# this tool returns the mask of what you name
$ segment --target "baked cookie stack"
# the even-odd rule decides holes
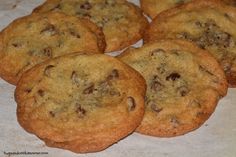
[[[233,6],[233,1],[224,2],[219,0],[167,1],[151,1],[141,0],[141,6],[146,14],[154,19],[149,26],[147,20],[139,7],[125,0],[48,0],[43,4],[36,8],[31,15],[16,20],[0,33],[0,76],[10,83],[16,85],[15,98],[17,105],[17,118],[21,126],[28,132],[36,135],[49,146],[65,149],[78,153],[98,152],[105,149],[135,131],[142,134],[159,137],[171,137],[185,134],[200,127],[210,116],[214,111],[219,100],[227,94],[228,86],[236,87],[236,34],[234,30],[236,19],[236,10]],[[141,48],[128,48],[120,55],[114,58],[103,53],[121,50],[130,46],[143,38],[145,43]],[[166,8],[172,8],[163,12]]]

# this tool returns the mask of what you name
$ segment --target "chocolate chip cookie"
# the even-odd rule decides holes
[[[220,63],[226,74],[230,87],[236,87],[236,30],[234,29],[236,26],[236,8],[225,4],[219,1],[213,0],[206,1],[204,0],[199,0],[196,2],[194,1],[177,8],[170,10],[159,15],[157,17],[151,24],[145,35],[145,42],[153,41],[153,40],[165,38],[170,38],[172,39],[177,38],[187,40],[196,43],[200,48],[208,50]]]
[[[214,111],[218,101],[222,97],[226,95],[227,91],[227,82],[223,71],[218,63],[209,53],[186,41],[176,40],[161,40],[153,43],[149,43],[140,48],[136,49],[133,48],[128,50],[119,56],[119,58],[142,74],[146,81],[147,85],[147,89],[145,101],[146,109],[143,121],[137,130],[137,132],[148,135],[162,137],[170,137],[185,134],[200,127],[210,116]]]
[[[117,142],[134,131],[141,122],[144,112],[144,99],[146,87],[145,81],[139,73],[127,65],[112,57],[101,54],[74,54],[63,56],[49,60],[36,66],[24,73],[17,85],[15,93],[15,97],[17,104],[17,114],[18,120],[22,127],[29,132],[34,134],[46,142],[47,145],[54,147],[59,147],[73,151],[78,153],[93,152],[102,150]]]
[[[59,11],[71,15],[88,19],[95,23],[103,29],[105,36],[107,44],[106,52],[117,51],[115,50],[120,50],[136,42],[141,39],[144,31],[148,23],[146,19],[142,14],[142,11],[138,7],[131,3],[124,0],[117,0],[119,1],[113,0],[48,0],[42,5],[35,9],[34,12],[41,13],[52,11]]]
[[[104,52],[105,48],[105,41],[104,36],[101,30],[94,24],[88,20],[78,18],[62,14],[63,13],[47,13],[49,14],[36,15],[36,14],[28,16],[18,19],[13,22],[6,28],[0,33],[0,76],[7,81],[12,84],[16,84],[23,72],[27,70],[33,66],[39,63],[48,59],[66,54],[75,52],[80,51],[87,51],[96,53],[100,53]]]
[[[193,1],[193,0],[140,0],[141,6],[141,7],[146,14],[153,19],[154,18],[160,13],[163,11],[167,10],[174,7],[184,4],[188,2]],[[221,0],[227,4],[234,6],[236,6],[236,1],[234,0]],[[195,0],[196,1],[198,0]]]

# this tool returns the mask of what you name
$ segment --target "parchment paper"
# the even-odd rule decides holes
[[[35,136],[28,133],[21,128],[17,122],[16,115],[16,104],[14,100],[14,91],[15,87],[0,79],[0,157],[7,157],[11,156],[24,157],[83,157],[236,157],[236,89],[230,89],[227,96],[220,101],[214,113],[206,123],[200,128],[195,131],[179,137],[173,138],[156,138],[142,135],[135,133],[120,141],[104,151],[98,153],[80,154],[76,154],[66,150],[46,147],[44,143]],[[0,30],[7,26],[10,22],[17,18],[31,13],[32,9],[43,2],[43,0],[0,0]],[[21,155],[11,155],[8,153],[26,153]],[[138,0],[131,1],[138,4]],[[32,153],[39,153],[33,155]]]

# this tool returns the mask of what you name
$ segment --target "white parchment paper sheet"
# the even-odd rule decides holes
[[[110,147],[104,151],[98,153],[82,154],[76,154],[69,151],[53,148],[46,147],[45,144],[36,137],[28,133],[21,128],[17,122],[16,115],[16,104],[14,100],[14,91],[15,87],[0,79],[0,157],[9,157],[3,152],[46,152],[49,154],[31,155],[12,155],[10,156],[25,157],[101,157],[235,157],[236,155],[236,89],[230,89],[227,96],[223,99],[220,102],[214,113],[206,123],[199,129],[186,135],[174,138],[157,138],[145,136],[135,133]],[[17,18],[31,13],[32,9],[43,2],[43,0],[0,0],[0,30],[7,26],[10,22]],[[131,1],[138,4],[138,0]]]

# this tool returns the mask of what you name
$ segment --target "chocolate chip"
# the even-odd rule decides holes
[[[83,94],[92,94],[94,90],[94,86],[93,82],[90,86],[85,89],[84,88]]]
[[[209,20],[204,23],[202,22],[195,22],[198,23],[198,26],[202,27],[203,31],[202,35],[199,37],[195,38],[191,37],[190,39],[191,39],[196,42],[198,46],[204,49],[209,46],[215,46],[224,48],[233,47],[234,47],[235,43],[234,38],[233,40],[232,35],[226,32],[222,31],[220,27],[218,26],[214,20]]]
[[[50,65],[46,66],[46,67],[44,71],[44,75],[48,77],[50,77],[50,70],[56,66],[53,65]]]
[[[167,82],[168,81],[173,80],[171,81],[175,81],[181,77],[181,75],[177,73],[171,73],[170,75],[166,77]]]
[[[53,36],[53,35],[57,34],[57,31],[54,25],[50,24],[49,24],[42,30],[41,30],[40,34],[45,34]]]
[[[52,111],[50,111],[49,114],[51,117],[55,117],[55,113]]]
[[[76,71],[73,71],[71,75],[71,77],[72,83],[77,85],[78,87],[80,83],[80,81],[79,77]]]
[[[80,34],[74,30],[73,31],[71,28],[70,33],[73,37],[79,38],[77,39],[81,38]]]
[[[86,110],[83,108],[82,107],[80,104],[76,104],[77,108],[76,107],[76,112],[79,118],[83,118],[86,114]]]
[[[128,97],[127,100],[128,107],[128,111],[132,111],[135,110],[136,106],[136,105],[135,101],[133,97]]]
[[[165,53],[166,52],[162,49],[157,49],[152,51],[148,54],[151,56],[156,56],[161,53]]]
[[[162,111],[164,109],[159,107],[154,103],[151,103],[151,106],[150,106],[152,110],[158,113]]]
[[[183,86],[180,87],[179,88],[178,86],[177,91],[180,95],[181,96],[183,97],[187,95],[190,91],[188,88],[189,87]]]
[[[25,89],[26,94],[27,93],[31,93],[32,89]]]
[[[48,57],[51,58],[52,56],[52,48],[50,47],[45,48],[43,50],[43,54]]]
[[[92,7],[92,5],[88,2],[86,2],[80,6],[81,9],[90,10]]]
[[[151,90],[155,91],[156,92],[160,90],[163,86],[160,82],[161,82],[159,77],[156,75],[155,75],[152,80],[151,83]]]
[[[18,48],[22,46],[22,44],[18,43],[13,43],[12,46],[16,48]]]
[[[152,81],[151,88],[152,90],[156,92],[162,87],[162,84],[160,82],[156,81],[154,81],[153,83]]]
[[[44,91],[40,89],[41,90],[37,90],[39,91],[37,92],[39,96],[43,97],[45,95],[45,91]]]
[[[203,26],[201,22],[200,21],[196,21],[195,24],[196,26],[201,27]]]
[[[119,71],[117,69],[113,69],[109,76],[107,77],[107,81],[108,81],[119,78]]]

